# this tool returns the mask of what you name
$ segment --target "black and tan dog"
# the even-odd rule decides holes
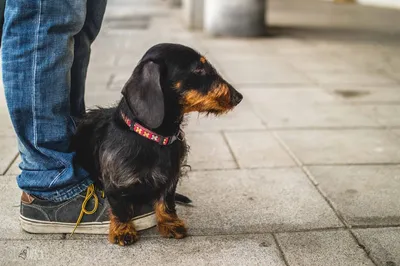
[[[113,243],[124,245],[132,244],[137,238],[137,232],[130,221],[133,216],[133,206],[154,201],[159,233],[166,237],[182,238],[186,236],[187,230],[183,221],[177,216],[175,208],[175,191],[188,150],[181,127],[185,114],[195,112],[219,115],[227,112],[241,102],[243,96],[223,79],[206,59],[191,48],[182,45],[165,43],[156,45],[149,49],[140,61],[122,90],[123,98],[115,108],[93,110],[88,112],[78,128],[76,139],[77,159],[92,175],[100,177],[96,181],[102,185],[111,207],[111,222],[108,239]]]

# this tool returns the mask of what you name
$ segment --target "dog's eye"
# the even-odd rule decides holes
[[[198,68],[193,71],[195,74],[201,75],[205,75],[206,73],[205,69],[201,68]]]

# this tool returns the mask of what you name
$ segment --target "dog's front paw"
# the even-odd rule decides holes
[[[110,222],[109,233],[108,237],[110,242],[114,244],[117,244],[121,246],[125,246],[130,245],[137,241],[139,237],[135,228],[132,222],[123,223],[118,220],[119,219],[112,215],[111,216]]]
[[[177,215],[175,211],[176,210],[167,212],[167,208],[164,201],[160,201],[155,204],[155,208],[156,216],[157,220],[158,230],[163,237],[167,237],[171,238],[180,239],[184,238],[187,234],[187,230],[184,223]]]
[[[179,239],[181,239],[187,236],[187,230],[184,223],[181,219],[177,218],[175,220],[160,222],[158,224],[158,229],[161,235],[164,237]]]
[[[109,234],[109,241],[114,244],[117,244],[121,246],[125,246],[130,245],[137,241],[139,238],[136,232],[125,232],[127,233],[117,234]]]

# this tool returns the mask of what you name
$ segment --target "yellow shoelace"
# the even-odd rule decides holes
[[[86,194],[84,202],[83,200],[81,211],[76,223],[76,225],[71,234],[71,236],[72,236],[80,223],[82,219],[84,214],[86,214],[90,215],[96,212],[96,211],[98,207],[98,198],[96,194],[95,193],[95,188],[94,184],[92,184],[87,188],[87,192]],[[90,211],[86,210],[86,206],[87,202],[92,198],[90,197],[94,197],[94,204],[95,204],[92,210]],[[102,196],[104,199],[104,191],[102,191]]]

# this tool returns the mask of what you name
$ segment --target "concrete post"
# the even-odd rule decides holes
[[[206,32],[214,36],[225,36],[250,37],[261,36],[265,34],[266,26],[265,18],[266,8],[266,0],[205,0],[204,21],[204,28]]]
[[[190,29],[201,29],[203,28],[204,6],[204,0],[182,0],[182,13],[184,22],[186,26]]]
[[[180,7],[182,4],[182,0],[168,0],[168,5],[171,7]]]

